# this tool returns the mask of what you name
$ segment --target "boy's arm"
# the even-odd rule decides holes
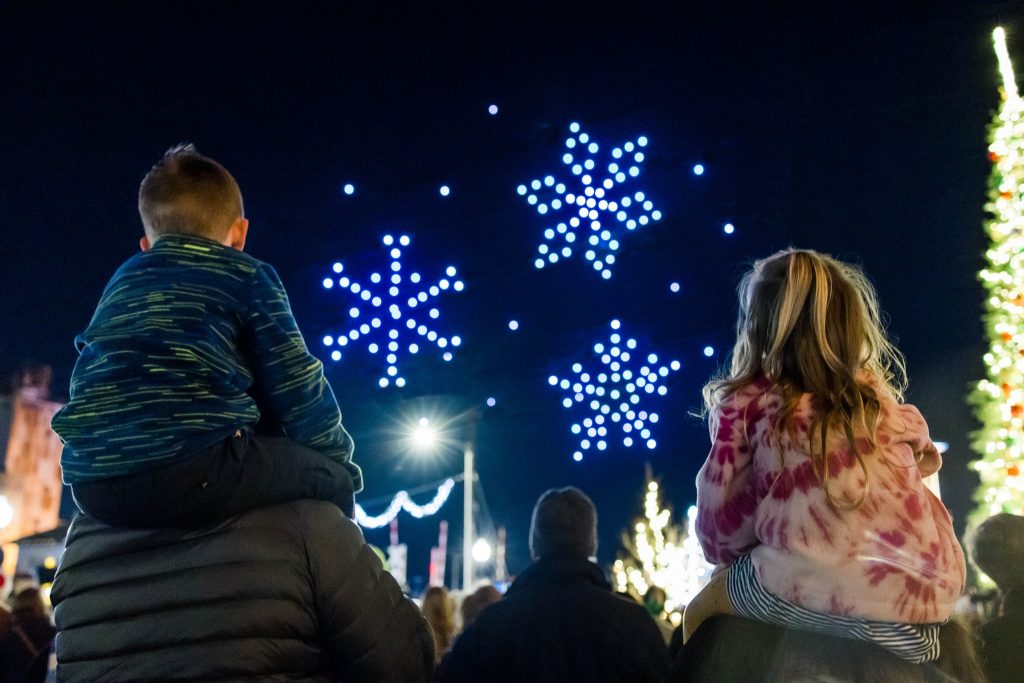
[[[255,382],[262,390],[259,397],[260,410],[269,414],[279,424],[290,439],[345,465],[353,475],[356,492],[362,489],[360,470],[351,461],[354,446],[351,438],[342,425],[341,414],[332,390],[324,376],[322,363],[309,353],[292,313],[286,292],[276,272],[268,264],[261,264],[255,273],[246,326],[249,337],[249,357]]]
[[[710,563],[728,565],[758,543],[753,529],[757,502],[751,450],[746,433],[745,406],[737,406],[733,396],[728,398],[709,415],[709,424],[712,446],[708,457],[697,477],[697,509],[696,534],[707,559]]]

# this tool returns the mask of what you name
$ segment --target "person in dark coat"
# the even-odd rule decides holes
[[[972,561],[997,584],[999,602],[996,615],[977,629],[979,655],[991,682],[1024,680],[1024,612],[1024,516],[1002,513],[993,516],[983,521],[971,536]]]
[[[433,670],[433,641],[425,620],[365,542],[359,528],[335,506],[324,501],[302,500],[261,508],[201,530],[138,530],[109,527],[83,514],[73,520],[51,593],[57,627],[56,650],[59,681],[276,681],[398,683],[430,681]]]
[[[32,654],[32,660],[22,680],[26,683],[42,683],[46,680],[52,644],[56,631],[49,617],[39,589],[33,586],[22,590],[16,594],[13,601],[12,618],[12,629],[23,641]]]
[[[597,553],[597,512],[587,495],[572,487],[544,492],[534,509],[530,535],[530,548],[534,563],[519,575],[503,599],[488,607],[460,636],[438,671],[440,683],[580,681],[595,683],[662,681],[670,669],[668,651],[657,627],[642,606],[616,596],[600,568],[589,559]]]

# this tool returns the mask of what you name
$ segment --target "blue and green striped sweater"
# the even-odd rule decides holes
[[[337,402],[319,361],[309,353],[292,314],[283,285],[272,267],[239,251],[210,240],[192,236],[170,235],[161,237],[149,251],[135,255],[120,267],[105,289],[89,327],[74,340],[80,355],[73,372],[69,403],[54,416],[52,427],[65,443],[61,459],[64,481],[69,484],[137,473],[182,460],[258,421],[281,427],[289,438],[345,465],[352,474],[357,492],[362,488],[360,469],[351,461],[353,442],[343,427]]]

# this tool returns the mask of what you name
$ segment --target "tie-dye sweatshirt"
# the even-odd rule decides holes
[[[941,461],[920,412],[910,404],[900,404],[874,381],[881,403],[874,448],[864,436],[854,436],[867,472],[867,481],[844,436],[829,434],[829,487],[833,501],[856,501],[867,486],[864,502],[854,509],[840,509],[829,503],[809,454],[808,428],[814,415],[813,395],[803,394],[791,418],[794,430],[776,430],[773,425],[784,400],[780,390],[763,377],[726,398],[710,414],[711,451],[697,478],[697,534],[708,561],[726,565],[749,553],[760,581],[769,592],[812,611],[872,620],[911,623],[941,622],[948,618],[965,585],[965,560],[946,507],[922,482],[922,475],[938,470]]]

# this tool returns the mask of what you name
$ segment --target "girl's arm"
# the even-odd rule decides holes
[[[698,514],[696,526],[697,536],[708,561],[715,564],[729,564],[759,543],[753,531],[757,501],[753,468],[753,451],[746,432],[746,404],[736,405],[740,396],[732,395],[711,412],[709,423],[712,447],[708,457],[697,478],[697,502]]]

